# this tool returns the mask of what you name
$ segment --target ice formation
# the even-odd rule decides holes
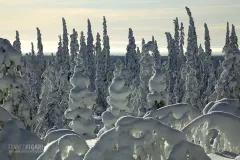
[[[153,76],[150,78],[149,83],[149,89],[151,93],[150,92],[147,96],[148,107],[147,110],[151,108],[155,104],[156,100],[158,103],[163,102],[166,106],[168,102],[168,95],[166,89],[166,84],[167,82],[165,73],[158,67],[154,67],[155,72]]]
[[[70,91],[69,98],[69,107],[65,112],[65,118],[73,120],[69,123],[69,127],[71,128],[77,133],[81,136],[86,139],[90,139],[95,137],[94,131],[96,127],[96,125],[92,116],[92,108],[95,102],[96,96],[96,92],[90,92],[88,88],[90,80],[86,74],[82,65],[82,59],[78,57],[78,61],[76,66],[75,67],[73,76],[70,80],[71,83],[73,87]]]
[[[128,108],[127,107],[128,101],[127,97],[130,93],[131,92],[129,88],[130,87],[125,86],[125,82],[121,74],[121,63],[119,60],[115,65],[114,77],[110,86],[109,87],[109,92],[110,96],[107,97],[107,102],[110,106],[106,111],[102,113],[102,120],[104,124],[104,128],[101,130],[108,130],[114,127],[114,125],[118,118],[124,115],[126,115],[126,112],[128,112]]]
[[[121,117],[116,123],[115,127],[107,131],[101,135],[96,143],[86,154],[84,160],[95,160],[97,156],[99,160],[129,160],[142,159],[146,160],[148,156],[150,160],[161,160],[162,157],[165,160],[166,160],[173,147],[181,141],[186,141],[186,136],[185,134],[162,123],[155,119],[151,118],[138,118],[130,116]]]
[[[174,128],[180,129],[196,118],[202,114],[199,111],[188,104],[183,103],[179,103],[177,104],[169,105],[156,110],[153,110],[148,112],[143,116],[146,117],[150,117],[155,118],[161,122],[165,124],[169,125]]]

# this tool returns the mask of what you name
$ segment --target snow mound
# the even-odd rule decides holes
[[[60,153],[60,157],[64,160],[82,159],[84,155],[89,149],[88,145],[87,144],[84,139],[83,139],[79,136],[75,134],[67,134],[62,136],[56,140],[49,143],[44,147],[44,152],[36,159],[39,160],[54,160],[58,152]]]
[[[148,112],[143,116],[146,117],[152,117],[157,119],[163,123],[164,123],[173,127],[174,128],[180,129],[186,125],[191,121],[197,117],[201,115],[201,114],[199,111],[188,104],[183,103],[179,103],[177,104],[169,105],[156,110],[153,110]]]
[[[238,138],[238,134],[240,130],[240,117],[235,116],[231,114],[222,112],[211,112],[213,113],[203,115],[197,118],[190,123],[185,127],[181,130],[187,134],[189,140],[193,139],[195,143],[199,144],[204,148],[207,153],[226,151],[232,152],[235,153],[239,153],[240,151],[240,139]],[[217,130],[217,135],[216,133],[212,135],[211,131],[215,131],[213,130]]]
[[[198,145],[196,145],[192,143],[186,141],[182,141],[180,142],[174,146],[169,156],[169,159],[167,160],[184,160],[188,159],[201,160],[212,160],[210,159],[212,158],[208,157],[203,148]]]
[[[84,160],[95,160],[97,156],[99,160],[121,160],[119,159],[131,160],[137,157],[141,159],[145,159],[149,156],[154,157],[151,159],[159,159],[162,157],[168,157],[169,154],[172,148],[181,141],[187,139],[185,134],[162,123],[155,119],[151,118],[144,118],[128,116],[121,117],[116,123],[115,127],[107,131],[101,135],[95,144],[85,155]]]

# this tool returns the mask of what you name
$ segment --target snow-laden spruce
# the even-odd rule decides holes
[[[107,106],[106,97],[106,87],[105,83],[107,83],[103,80],[105,80],[105,67],[106,55],[102,51],[101,46],[101,42],[100,35],[101,34],[97,33],[95,49],[96,53],[96,75],[95,84],[97,92],[96,107],[96,112],[99,113],[99,112],[101,113],[105,110]]]
[[[99,132],[98,136],[102,134],[105,130],[108,130],[114,127],[115,125],[115,123],[119,117],[126,115],[126,112],[128,112],[128,106],[127,108],[128,103],[128,99],[127,98],[129,95],[131,91],[130,91],[129,87],[125,86],[125,82],[123,78],[122,79],[121,71],[122,63],[118,60],[116,64],[115,62],[115,66],[114,77],[110,86],[109,87],[109,95],[111,95],[107,97],[107,102],[110,106],[106,111],[102,113],[102,120],[104,124],[104,128]]]
[[[232,25],[232,30],[230,38],[230,43],[228,49],[226,49],[226,53],[225,54],[223,64],[222,62],[223,71],[215,87],[215,94],[217,95],[217,99],[225,98],[229,98],[240,99],[240,52],[238,46],[238,39],[235,31],[235,27],[236,26]]]
[[[71,119],[72,120],[69,124],[70,129],[71,128],[82,137],[85,139],[90,139],[95,138],[94,130],[96,129],[96,125],[92,116],[92,108],[95,102],[96,96],[96,92],[90,92],[89,90],[90,80],[82,65],[82,60],[79,56],[77,62],[77,63],[74,69],[74,73],[70,81],[73,87],[70,91],[69,97],[69,101],[68,103],[69,107],[65,112],[64,114],[67,119]]]
[[[35,133],[40,136],[42,136],[47,132],[49,128],[51,128],[55,126],[58,127],[64,127],[64,123],[62,119],[65,110],[62,109],[60,105],[60,100],[59,96],[60,94],[58,90],[59,80],[61,74],[62,74],[61,70],[60,72],[56,72],[54,66],[49,66],[44,72],[42,76],[43,78],[43,83],[40,96],[41,102],[38,109],[37,118],[37,124],[35,129]]]
[[[107,94],[107,89],[109,86],[113,77],[112,70],[111,71],[112,62],[111,64],[110,49],[110,45],[109,38],[107,30],[107,24],[105,16],[103,18],[103,47],[102,51],[105,56],[106,60],[105,58],[105,78],[104,80],[106,85],[105,87],[105,91]]]
[[[178,71],[177,67],[176,63],[177,65],[178,52],[177,54],[178,49],[177,51],[178,46],[176,46],[176,40],[172,38],[171,34],[167,32],[164,34],[166,34],[168,45],[168,53],[169,51],[168,58],[168,75],[167,80],[168,78],[168,85],[167,83],[168,89],[168,95],[169,93],[168,102],[170,104],[174,104],[176,102],[175,98],[174,89],[174,85],[176,81],[177,75],[177,71]]]
[[[79,47],[78,38],[78,34],[76,30],[74,29],[73,28],[73,32],[70,36],[71,40],[70,43],[70,57],[71,55],[70,60],[70,67],[71,75],[73,74],[75,65],[76,65],[76,61],[77,55],[79,52]]]
[[[162,69],[160,68],[154,67],[154,71],[155,71],[154,75],[150,78],[149,83],[149,88],[150,92],[147,96],[147,100],[148,106],[145,106],[147,110],[152,109],[153,105],[156,103],[161,103],[163,106],[168,104],[168,94],[166,90],[167,82],[166,78],[166,74],[163,68]]]
[[[13,43],[13,47],[20,52],[21,52],[21,44],[20,40],[19,33],[20,32],[16,31],[16,35],[15,40]]]
[[[88,23],[87,42],[86,51],[87,59],[88,75],[90,80],[90,84],[89,88],[91,92],[92,91],[95,89],[95,77],[96,71],[95,60],[94,53],[93,36],[91,27],[91,23],[89,19],[88,18]]]
[[[151,48],[144,44],[142,52],[142,56],[143,55],[140,61],[140,84],[141,98],[141,102],[139,107],[144,108],[146,105],[147,107],[147,95],[149,92],[149,87],[148,83],[153,73],[153,67],[152,69],[153,63],[153,57],[150,55],[149,50]]]
[[[210,77],[211,69],[213,61],[212,60],[212,52],[210,44],[210,36],[207,24],[205,22],[204,26],[205,30],[205,53],[202,49],[202,48],[198,50],[201,50],[202,56],[200,56],[200,51],[199,53],[199,57],[201,61],[202,67],[202,77],[200,89],[200,93],[202,96],[203,106],[207,104],[209,102],[207,101],[206,101],[208,97],[204,97],[207,96],[203,93],[206,91],[207,87],[208,89],[213,88],[213,83],[211,82],[213,79],[213,77]],[[208,91],[212,91],[213,92],[212,90],[208,90]],[[208,83],[209,80],[209,85]],[[214,75],[215,77],[215,74]]]
[[[135,38],[134,38],[132,29],[130,28],[129,27],[129,32],[128,37],[129,41],[127,47],[127,52],[125,56],[125,65],[129,75],[128,80],[126,80],[128,86],[139,86],[140,82],[140,78],[139,76],[140,72],[140,68],[138,59],[137,55],[136,50]]]
[[[180,28],[179,27],[178,19],[177,17],[174,21],[175,31],[174,37],[175,41],[175,49],[177,53],[177,65],[176,70],[177,68],[176,75],[176,80],[174,86],[174,101],[177,103],[183,102],[182,101],[184,94],[184,82],[185,84],[184,77],[186,75],[182,75],[182,73],[185,63],[185,59],[183,47],[184,45],[184,27],[182,22]]]
[[[43,47],[42,40],[42,36],[39,28],[35,28],[37,29],[37,50],[38,48],[37,54],[35,59],[36,61],[35,68],[34,68],[36,76],[35,89],[38,95],[40,95],[41,88],[43,81],[42,82],[42,77],[41,77],[45,69],[46,65],[45,63],[46,63],[44,59]]]
[[[27,88],[23,79],[20,71],[21,59],[21,53],[15,49],[7,39],[4,39],[0,38],[0,61],[1,65],[0,82],[0,89],[7,94],[7,96],[4,100],[2,106],[4,108],[24,122],[24,124],[29,130],[31,127],[31,120],[33,117],[32,118],[30,114],[31,112],[31,108],[28,102],[28,98],[26,90]]]
[[[79,56],[82,58],[83,62],[83,66],[85,69],[87,73],[88,68],[87,65],[87,48],[85,40],[84,32],[82,31],[81,30],[80,39],[80,47]]]

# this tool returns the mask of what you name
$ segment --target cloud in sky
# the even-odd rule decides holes
[[[237,16],[240,8],[240,0],[214,0],[208,1],[186,0],[130,0],[91,0],[89,1],[83,0],[12,0],[0,0],[0,18],[1,22],[0,35],[13,41],[15,36],[15,30],[19,30],[22,43],[22,47],[24,51],[30,51],[30,41],[36,43],[36,27],[40,27],[42,34],[45,52],[55,52],[57,47],[58,35],[62,33],[61,18],[65,17],[67,21],[68,31],[70,35],[74,27],[78,32],[83,31],[86,33],[87,25],[87,18],[91,20],[94,36],[98,32],[102,33],[102,16],[106,16],[112,52],[125,53],[126,47],[128,40],[128,28],[132,27],[136,41],[140,42],[142,38],[149,40],[153,34],[159,45],[160,50],[166,50],[166,40],[164,32],[173,32],[173,19],[178,16],[180,21],[184,22],[186,33],[188,28],[188,18],[185,9],[185,5],[189,6],[192,12],[196,24],[199,43],[203,43],[204,33],[204,29],[203,25],[205,22],[208,24],[211,36],[213,50],[217,52],[224,45],[226,22],[234,23],[239,34],[240,30],[240,20]]]

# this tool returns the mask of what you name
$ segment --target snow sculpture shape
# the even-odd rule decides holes
[[[149,83],[149,89],[151,93],[150,92],[147,96],[148,107],[147,110],[149,110],[154,104],[157,100],[158,103],[163,102],[165,106],[166,104],[167,106],[168,99],[168,95],[166,89],[166,82],[167,82],[165,73],[159,68],[158,67],[154,67],[155,72],[153,76],[150,78]]]
[[[21,53],[16,50],[7,39],[4,39],[0,38],[0,76],[0,88],[3,93],[3,95],[7,95],[7,89],[10,88],[10,87],[13,82],[11,75],[6,75],[8,71],[12,68],[14,73],[14,67],[19,68],[21,65],[21,61],[20,63],[21,57]],[[1,97],[1,100],[5,98],[6,97]]]
[[[81,58],[78,58],[77,64],[75,67],[73,76],[70,80],[71,83],[73,87],[70,91],[69,98],[69,107],[65,112],[65,116],[67,119],[71,119],[73,120],[69,123],[69,127],[71,128],[77,133],[81,136],[86,139],[90,139],[95,138],[94,129],[95,131],[96,125],[92,116],[92,108],[95,102],[96,96],[96,92],[90,92],[88,88],[90,81],[86,74],[82,64],[83,63]]]
[[[229,151],[235,153],[239,153],[240,151],[240,140],[238,136],[238,135],[240,128],[240,118],[231,114],[222,112],[212,112],[212,113],[200,116],[183,128],[182,131],[187,134],[189,140],[193,139],[195,143],[199,144],[204,148],[207,153],[212,152]],[[210,131],[214,129],[217,130],[218,134],[216,135],[212,135]],[[213,144],[210,143],[211,140],[213,140]]]
[[[180,142],[174,146],[169,156],[169,159],[167,160],[184,160],[188,159],[201,160],[212,160],[210,159],[212,158],[208,157],[203,148],[198,145],[196,145],[192,143],[186,141],[182,141]]]
[[[102,113],[102,120],[104,124],[104,128],[101,130],[108,130],[114,127],[114,125],[118,118],[127,114],[124,112],[128,112],[128,106],[127,108],[128,100],[127,98],[131,91],[130,91],[129,87],[125,86],[125,82],[121,74],[121,62],[118,60],[115,64],[114,78],[109,88],[109,92],[110,96],[107,97],[107,102],[110,106],[106,111]]]
[[[179,103],[177,104],[169,105],[159,109],[150,111],[146,113],[144,117],[150,117],[155,118],[161,122],[165,124],[169,125],[174,128],[179,129],[180,129],[196,118],[202,114],[199,111],[188,104],[183,103]]]
[[[25,83],[20,72],[21,60],[21,53],[15,49],[7,39],[4,39],[0,38],[0,65],[1,63],[0,70],[0,87],[1,91],[5,94],[2,95],[7,95],[7,97],[3,97],[4,101],[2,107],[4,108],[12,114],[17,117],[24,122],[25,125],[29,130],[31,126],[31,119],[34,117],[31,117],[30,111],[30,107],[28,102],[28,98],[26,95],[26,88]]]
[[[58,140],[53,141],[45,146],[44,148],[44,152],[36,159],[39,160],[53,160],[58,152],[60,152],[60,156],[62,160],[72,160],[77,159],[81,160],[84,156],[84,155],[89,149],[89,148],[86,142],[79,136],[75,134],[66,134],[57,139]]]
[[[182,140],[186,140],[186,136],[185,134],[162,123],[155,119],[151,118],[143,118],[128,116],[122,117],[116,122],[115,127],[109,130],[100,136],[98,140],[95,145],[85,154],[84,160],[95,160],[97,156],[98,160],[126,160],[147,159],[148,156],[152,160],[161,160],[161,156],[165,160],[166,160],[172,148]]]
[[[38,137],[29,131],[23,129],[23,125],[24,124],[20,125],[19,120],[14,119],[12,120],[7,121],[3,129],[1,130],[0,135],[0,159],[3,160],[31,160],[36,160],[37,157],[41,154],[43,150],[44,142]]]
[[[208,103],[205,107],[203,111],[204,114],[207,114],[212,112],[219,111],[229,113],[234,115],[240,117],[240,112],[239,107],[240,109],[240,104],[238,99],[231,99],[225,98],[214,102],[213,101]]]

